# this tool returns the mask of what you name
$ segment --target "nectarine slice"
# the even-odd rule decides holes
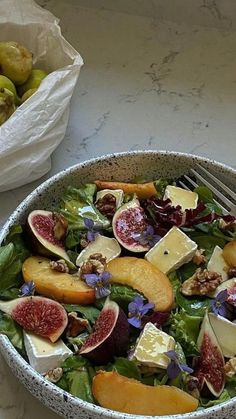
[[[74,277],[68,273],[63,273],[50,269],[50,260],[43,257],[33,256],[28,258],[27,258],[23,264],[22,270],[23,276],[25,282],[33,281],[37,292],[42,295],[52,298],[60,302],[69,303],[75,303],[87,305],[92,303],[95,299],[94,289],[91,288],[83,281]]]
[[[165,415],[189,413],[196,410],[198,406],[198,401],[190,395],[174,386],[160,385],[154,387],[142,384],[141,382],[122,376],[116,372],[109,372],[99,371],[93,380],[92,389],[93,394],[98,403],[103,407],[117,411],[126,413],[150,416],[153,415]]]
[[[169,311],[173,305],[173,290],[170,282],[167,276],[151,263],[143,259],[132,257],[119,257],[109,262],[107,269],[112,275],[110,282],[117,283],[130,286],[140,292],[151,302],[155,304],[155,311]]]

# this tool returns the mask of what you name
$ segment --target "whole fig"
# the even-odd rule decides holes
[[[0,88],[0,126],[10,117],[15,110],[15,101],[14,94],[9,90],[5,88]]]
[[[14,94],[15,100],[15,105],[20,104],[20,99],[18,97],[15,86],[9,78],[3,75],[0,75],[0,88],[5,88],[12,92]]]
[[[33,69],[29,77],[25,83],[19,86],[17,90],[18,90],[19,96],[21,97],[29,90],[33,89],[37,89],[41,83],[43,79],[47,76],[47,74],[44,70],[38,69]]]
[[[0,73],[4,75],[10,79],[15,85],[20,85],[26,82],[29,77],[32,70],[32,54],[27,48],[20,44],[11,40],[10,42],[0,42]]]

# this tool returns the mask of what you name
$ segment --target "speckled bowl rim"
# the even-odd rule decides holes
[[[111,159],[122,157],[138,155],[169,156],[184,158],[198,161],[199,163],[204,162],[222,169],[227,172],[236,175],[236,169],[225,164],[208,158],[199,156],[192,154],[172,151],[154,150],[137,150],[104,155],[81,162],[61,171],[45,181],[27,196],[18,206],[4,225],[0,233],[0,243],[2,242],[7,233],[10,226],[28,204],[29,205],[32,199],[54,183],[65,177],[70,173],[76,172],[82,168],[91,164],[97,163]],[[135,415],[118,412],[98,406],[75,397],[54,385],[46,380],[29,365],[17,351],[6,336],[0,334],[0,351],[9,364],[9,359],[17,359],[17,363],[22,370],[27,371],[29,376],[37,386],[38,390],[46,385],[47,389],[51,396],[56,395],[56,400],[60,399],[66,401],[68,408],[70,404],[74,407],[82,408],[83,412],[87,413],[93,417],[93,413],[105,418],[120,419],[147,419],[147,417],[142,415]],[[233,399],[216,406],[190,413],[173,415],[155,416],[149,416],[155,419],[201,419],[215,413],[222,413],[225,409],[228,414],[228,409],[235,407],[236,401],[236,396]],[[35,394],[43,403],[56,412],[62,414],[56,408],[46,401],[39,395]],[[33,388],[27,386],[28,390],[34,394]]]

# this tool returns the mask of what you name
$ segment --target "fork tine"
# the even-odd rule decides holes
[[[201,165],[197,164],[198,168],[200,169],[210,178],[217,184],[226,192],[230,195],[229,196],[235,200],[236,200],[236,193],[233,191],[221,181],[217,178],[211,173],[203,167]]]
[[[192,184],[195,188],[199,186],[197,183],[192,180],[189,176],[185,175],[184,176],[188,182]],[[214,202],[222,209],[223,213],[227,214],[230,212],[216,200],[214,198]],[[184,183],[180,181],[179,183],[186,189],[190,190]]]
[[[197,172],[193,169],[191,169],[191,171],[196,177],[198,179],[212,191],[227,207],[233,210],[234,210],[234,206],[235,207],[230,200],[226,197],[211,184],[205,179]]]

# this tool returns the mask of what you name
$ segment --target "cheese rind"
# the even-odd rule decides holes
[[[216,246],[207,265],[207,268],[209,271],[216,272],[222,276],[223,281],[226,281],[228,278],[228,273],[229,265],[228,265],[223,257],[223,250],[218,246]]]
[[[165,353],[170,350],[174,350],[175,346],[175,341],[173,337],[158,329],[150,322],[146,324],[140,337],[138,340],[133,356],[139,363],[152,367],[156,367],[166,369],[169,363],[169,359]]]
[[[42,374],[46,373],[48,370],[53,369],[59,366],[68,357],[73,354],[71,350],[67,347],[61,339],[54,343],[53,343],[46,339],[24,331],[24,342],[26,351],[29,361],[30,365],[38,372]]]
[[[165,190],[164,199],[170,199],[173,206],[175,207],[179,205],[180,205],[183,210],[190,209],[195,209],[197,206],[198,198],[198,194],[194,192],[186,190],[182,188],[170,185],[168,185]]]
[[[184,233],[180,229],[176,227],[172,227],[172,229],[152,248],[146,253],[145,258],[159,269],[166,274],[177,269],[184,264],[189,262],[193,257],[197,249],[197,244],[193,241]]]

